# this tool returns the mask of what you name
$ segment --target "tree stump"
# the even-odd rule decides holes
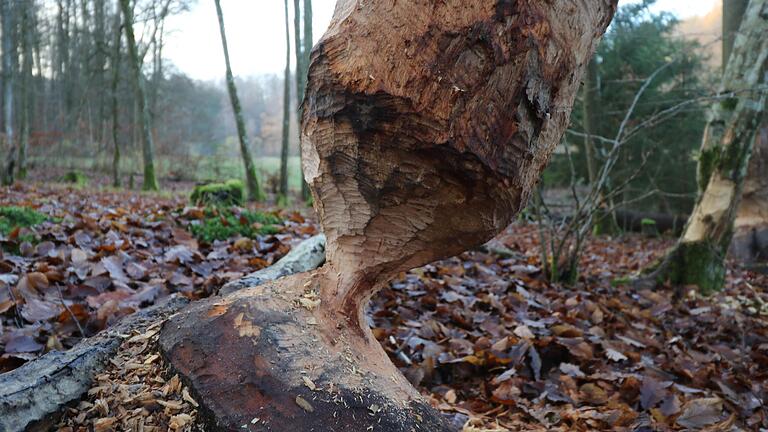
[[[195,391],[209,425],[219,430],[286,431],[446,431],[456,429],[426,403],[389,360],[364,321],[363,309],[369,298],[398,273],[479,246],[505,228],[524,204],[566,127],[583,69],[616,9],[616,0],[578,1],[574,0],[378,1],[339,0],[329,29],[312,53],[302,127],[303,166],[327,240],[327,264],[320,269],[196,304],[167,322],[161,334],[161,351]]]

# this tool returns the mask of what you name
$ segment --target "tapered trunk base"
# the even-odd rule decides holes
[[[435,410],[424,401],[391,363],[368,329],[352,328],[350,322],[318,304],[319,284],[328,281],[322,269],[285,278],[273,283],[196,303],[169,320],[163,327],[160,338],[160,351],[191,388],[201,406],[202,417],[211,430],[288,431],[426,431],[435,432],[456,430]]]

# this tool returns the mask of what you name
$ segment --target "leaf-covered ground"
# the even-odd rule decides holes
[[[536,229],[530,225],[515,224],[482,251],[474,251],[403,274],[371,302],[370,317],[377,337],[404,374],[438,407],[470,430],[760,430],[768,427],[768,277],[731,266],[725,291],[710,298],[701,298],[686,290],[638,290],[614,282],[656,259],[673,240],[630,235],[592,240],[582,262],[584,273],[576,288],[548,285],[540,275]],[[281,220],[277,234],[256,235],[254,239],[235,237],[209,244],[195,240],[187,228],[205,216],[200,209],[188,208],[185,197],[27,186],[0,192],[0,206],[31,206],[49,217],[47,222],[0,237],[5,253],[0,258],[0,370],[9,370],[51,349],[66,349],[84,335],[90,335],[125,315],[175,291],[196,299],[213,293],[224,283],[276,261],[296,242],[318,231],[311,220],[290,212],[275,213]],[[159,429],[188,429],[194,416],[194,403],[172,377],[162,375],[156,356],[138,336],[113,369],[100,377],[92,393],[62,422],[72,428],[121,429],[149,417]],[[141,393],[152,395],[149,406],[133,395],[124,399],[107,388],[132,389],[142,382]],[[125,373],[125,365],[143,365]]]

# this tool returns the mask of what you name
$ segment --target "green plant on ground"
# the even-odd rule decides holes
[[[61,182],[67,183],[74,184],[78,186],[84,186],[88,184],[88,177],[83,173],[79,171],[70,171],[61,177]]]
[[[195,205],[201,206],[220,207],[238,206],[243,204],[245,199],[245,186],[241,180],[234,179],[221,183],[209,183],[196,186],[193,191],[190,197],[190,201]]]
[[[17,228],[27,228],[44,222],[47,218],[47,216],[28,207],[6,206],[0,206],[0,234],[7,235]]]
[[[9,235],[18,228],[28,228],[39,224],[48,219],[47,216],[28,207],[6,206],[0,206],[0,235],[5,236]],[[14,240],[17,245],[27,242],[31,243],[35,243],[37,239],[35,235],[30,233],[22,233]],[[18,247],[12,245],[8,250],[13,253],[18,253]]]
[[[203,219],[189,226],[190,232],[199,240],[210,243],[216,240],[225,240],[232,237],[239,236],[252,238],[259,235],[274,234],[280,231],[277,225],[282,223],[281,219],[274,214],[245,210],[239,211],[228,209],[207,208]]]

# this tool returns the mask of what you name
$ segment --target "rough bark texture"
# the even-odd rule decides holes
[[[743,190],[742,199],[735,222],[735,231],[730,252],[732,257],[745,264],[768,262],[768,121],[764,121],[756,136],[753,152]]]
[[[188,304],[188,300],[179,296],[173,296],[160,304],[126,317],[110,329],[83,341],[68,351],[53,351],[10,372],[0,375],[0,431],[10,432],[21,431],[34,422],[44,419],[59,410],[66,404],[79,398],[90,388],[93,378],[105,368],[125,337],[135,331],[142,331],[148,327],[161,321]]]
[[[754,142],[754,134],[765,106],[765,94],[754,90],[764,79],[768,56],[768,0],[750,0],[723,76],[720,90],[722,94],[731,91],[740,91],[738,97],[724,100],[713,105],[704,136],[699,161],[699,184],[703,189],[681,239],[662,265],[654,274],[655,278],[669,281],[676,286],[696,286],[705,293],[720,289],[724,283],[725,273],[725,257],[732,239],[734,223],[742,194],[747,168]]]
[[[233,74],[231,69],[223,15],[219,0],[216,0],[215,3],[225,61],[226,71],[226,81],[237,129],[241,155],[243,160],[246,178],[249,200],[256,201],[262,201],[265,197],[257,176],[256,170],[249,147],[249,142],[242,113],[242,109],[236,87]]]
[[[330,28],[312,52],[302,126],[303,166],[328,243],[327,264],[319,270],[197,304],[165,324],[160,339],[163,352],[197,394],[211,425],[229,431],[245,425],[251,430],[293,430],[354,431],[445,431],[455,429],[426,403],[389,360],[363,320],[363,305],[396,273],[481,245],[506,227],[524,204],[566,127],[584,67],[615,11],[616,1],[555,0],[547,2],[524,0],[377,1],[339,0]]]

